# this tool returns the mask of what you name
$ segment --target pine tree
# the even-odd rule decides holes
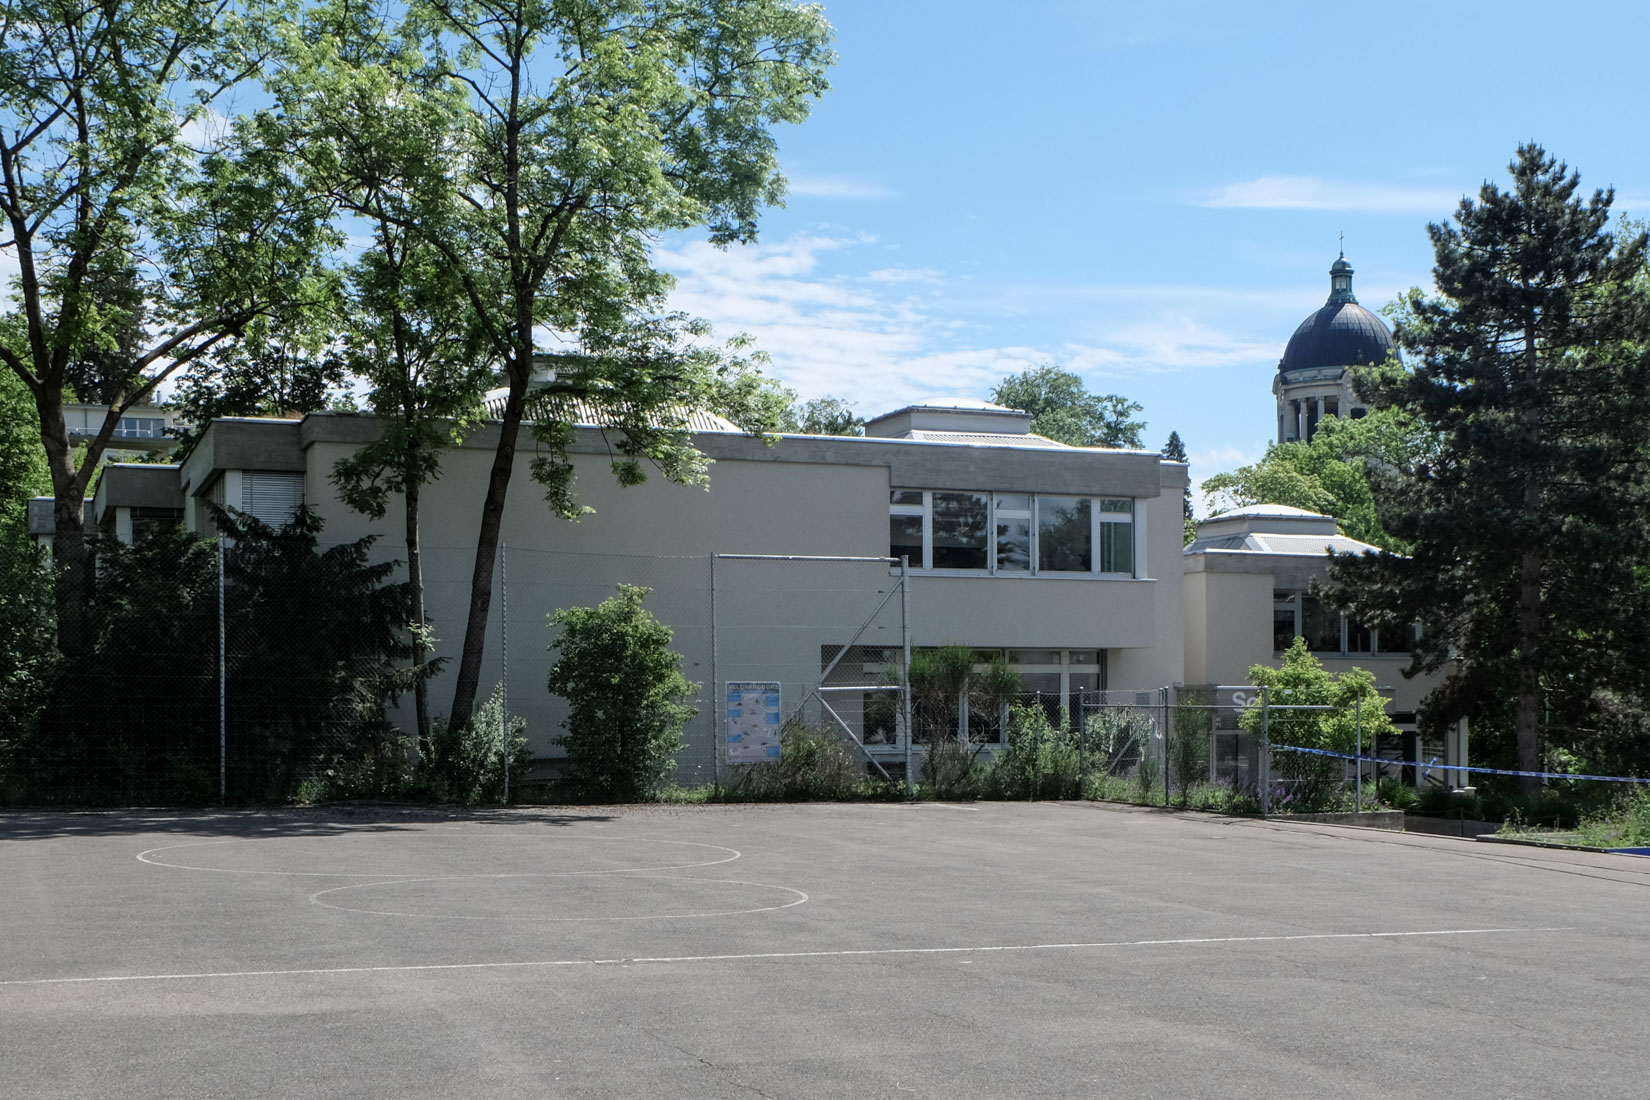
[[[1190,482],[1183,494],[1183,514],[1184,544],[1189,544],[1196,536],[1196,526]],[[1189,462],[1187,452],[1177,430],[1172,430],[1168,439],[1161,450],[1164,457],[1174,462]]]
[[[1579,177],[1533,144],[1517,150],[1510,191],[1488,183],[1456,211],[1455,224],[1431,225],[1438,298],[1410,291],[1396,333],[1417,366],[1378,381],[1373,397],[1408,412],[1435,434],[1436,454],[1377,483],[1384,525],[1414,551],[1337,560],[1331,568],[1341,604],[1365,621],[1396,630],[1418,621],[1423,629],[1412,670],[1451,668],[1444,685],[1428,704],[1430,720],[1472,715],[1481,729],[1511,726],[1519,768],[1540,771],[1544,736],[1568,741],[1607,691],[1642,691],[1644,675],[1631,667],[1645,640],[1646,507],[1644,465],[1650,442],[1650,316],[1641,280],[1647,246],[1643,233],[1619,242],[1607,229],[1612,192],[1577,198]]]

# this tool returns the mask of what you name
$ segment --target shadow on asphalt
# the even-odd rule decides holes
[[[430,807],[333,806],[295,809],[198,811],[126,810],[65,812],[25,811],[0,813],[0,841],[163,834],[237,838],[324,836],[369,832],[392,833],[436,823],[453,823],[566,827],[615,820],[612,814],[571,810],[496,810]]]

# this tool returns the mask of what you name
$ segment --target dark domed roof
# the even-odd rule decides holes
[[[1358,304],[1351,291],[1352,268],[1342,256],[1331,268],[1332,291],[1328,303],[1303,321],[1289,340],[1278,369],[1284,374],[1315,368],[1357,366],[1383,363],[1396,348],[1391,332],[1380,318]]]

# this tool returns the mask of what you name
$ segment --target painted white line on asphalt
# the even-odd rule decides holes
[[[1338,940],[1415,938],[1499,934],[1530,934],[1575,931],[1573,927],[1489,928],[1270,935],[950,947],[855,949],[678,956],[340,967],[20,979],[0,979],[0,986],[61,985],[273,977],[610,966],[803,959],[1008,953],[1044,951]]]

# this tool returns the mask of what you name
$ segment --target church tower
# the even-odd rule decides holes
[[[1287,345],[1272,386],[1278,404],[1278,443],[1310,440],[1323,416],[1361,417],[1365,413],[1351,387],[1349,368],[1381,363],[1398,354],[1391,332],[1379,317],[1359,305],[1352,291],[1353,269],[1342,253],[1330,268],[1331,290],[1327,303],[1300,323]]]

